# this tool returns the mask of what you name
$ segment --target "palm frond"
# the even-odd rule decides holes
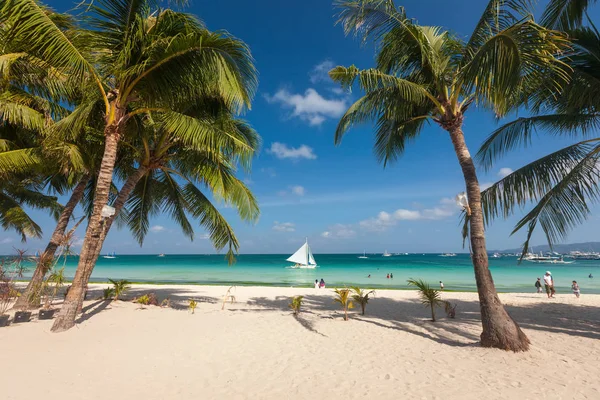
[[[583,17],[588,7],[597,1],[595,0],[550,0],[544,11],[541,20],[541,24],[549,28],[564,31],[569,31],[577,28],[581,26],[583,22]]]

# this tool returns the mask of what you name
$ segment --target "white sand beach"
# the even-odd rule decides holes
[[[447,318],[442,309],[438,310],[439,322],[429,322],[429,311],[419,304],[416,291],[378,291],[363,317],[356,308],[346,323],[333,300],[332,289],[302,289],[271,287],[236,287],[236,302],[221,309],[221,299],[228,288],[213,286],[168,286],[136,285],[127,293],[126,300],[153,291],[161,299],[170,297],[172,308],[145,307],[127,301],[109,302],[98,299],[102,285],[92,285],[90,300],[86,301],[84,314],[75,328],[60,334],[50,333],[51,321],[33,321],[0,329],[2,364],[0,376],[1,398],[10,400],[41,399],[316,399],[333,398],[356,399],[368,398],[385,399],[599,399],[600,331],[600,295],[560,295],[554,300],[535,294],[501,294],[501,298],[533,343],[530,352],[517,354],[477,347],[480,328],[476,293],[444,293],[445,299],[458,303],[456,320]],[[304,311],[295,319],[288,307],[290,296],[305,294]],[[187,311],[187,299],[192,297],[200,301],[194,315]]]

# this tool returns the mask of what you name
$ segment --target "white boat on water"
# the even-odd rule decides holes
[[[103,257],[103,258],[108,259],[113,259],[117,258],[115,252],[111,253],[113,254],[108,253],[104,256]]]
[[[497,253],[495,253],[490,257],[495,258],[500,258],[501,256],[501,254]]]
[[[392,255],[392,254],[387,252],[387,250],[385,250],[385,252],[381,255],[384,257],[391,257]]]
[[[360,259],[368,259],[368,257],[366,255],[366,251],[364,251],[362,256],[357,257]]]
[[[454,253],[444,253],[439,256],[443,257],[454,257],[457,255]]]
[[[289,268],[300,269],[313,269],[318,267],[308,244],[307,238],[305,244],[299,248],[296,252],[286,260],[295,264]]]
[[[163,253],[161,253],[157,256],[160,257],[165,257],[165,254]]]

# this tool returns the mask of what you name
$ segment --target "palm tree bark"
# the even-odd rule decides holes
[[[95,257],[88,258],[86,263],[83,268],[86,273],[84,280],[86,287],[93,272],[93,269],[98,258],[104,242],[113,222],[124,206],[134,188],[149,169],[145,166],[140,166],[134,173],[130,175],[119,192],[114,204],[115,211],[114,215],[106,219],[97,244],[95,248],[96,252]],[[83,296],[78,303],[77,313],[80,313],[83,305]]]
[[[530,341],[506,311],[497,294],[489,268],[485,237],[484,223],[481,202],[481,193],[473,161],[466,145],[462,128],[463,117],[460,115],[445,122],[444,127],[449,133],[462,170],[467,190],[468,203],[470,210],[470,239],[473,263],[480,304],[480,308],[483,331],[480,337],[482,346],[514,351],[528,351]]]
[[[117,106],[114,111],[113,122],[105,127],[105,147],[96,185],[93,210],[89,222],[80,256],[79,263],[71,286],[60,311],[51,329],[54,332],[60,332],[73,328],[79,305],[83,300],[87,283],[85,278],[89,275],[85,267],[93,266],[100,251],[99,244],[105,220],[101,216],[102,209],[108,202],[113,172],[115,164],[120,136],[120,123],[125,113],[124,109]]]
[[[40,256],[35,270],[31,279],[25,290],[15,304],[14,308],[25,310],[39,307],[41,295],[40,291],[46,274],[50,268],[56,252],[64,236],[65,231],[71,218],[75,208],[82,198],[87,184],[90,178],[89,175],[85,175],[78,183],[74,189],[59,218],[57,224],[48,244],[44,251]]]

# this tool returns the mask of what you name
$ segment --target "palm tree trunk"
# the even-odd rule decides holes
[[[434,322],[436,321],[435,316],[435,312],[433,303],[430,304],[431,309],[432,321]]]
[[[115,209],[115,214],[104,222],[104,225],[100,235],[96,249],[97,250],[95,257],[87,259],[89,260],[84,267],[86,274],[84,278],[85,286],[88,283],[94,268],[96,262],[100,254],[101,249],[114,220],[123,208],[131,193],[137,184],[149,169],[145,166],[139,166],[137,170],[132,174],[128,178],[119,192],[117,197],[113,206]],[[80,313],[83,305],[83,299],[82,297],[78,305],[78,313]]]
[[[115,123],[107,126],[105,130],[105,148],[98,176],[94,199],[93,212],[89,222],[80,256],[79,263],[72,284],[61,309],[52,327],[52,332],[61,332],[69,329],[74,326],[79,304],[83,299],[87,282],[85,278],[88,274],[85,268],[94,265],[100,250],[99,242],[104,224],[101,214],[102,208],[108,203],[110,187],[117,154],[119,137],[119,124]],[[114,120],[119,121],[124,111],[117,107],[119,114]]]
[[[85,175],[78,183],[74,189],[59,218],[56,227],[46,248],[40,257],[33,275],[26,289],[18,299],[14,306],[15,309],[30,309],[39,307],[41,295],[40,291],[46,274],[50,268],[56,252],[60,244],[72,215],[75,208],[82,198],[87,184],[90,178],[89,175]]]
[[[463,173],[467,191],[468,203],[470,210],[470,239],[473,263],[480,304],[480,308],[483,331],[480,337],[482,346],[515,351],[528,351],[530,341],[506,311],[497,294],[489,268],[484,229],[484,223],[481,202],[481,193],[474,164],[465,142],[462,130],[462,117],[458,117],[447,128]]]

